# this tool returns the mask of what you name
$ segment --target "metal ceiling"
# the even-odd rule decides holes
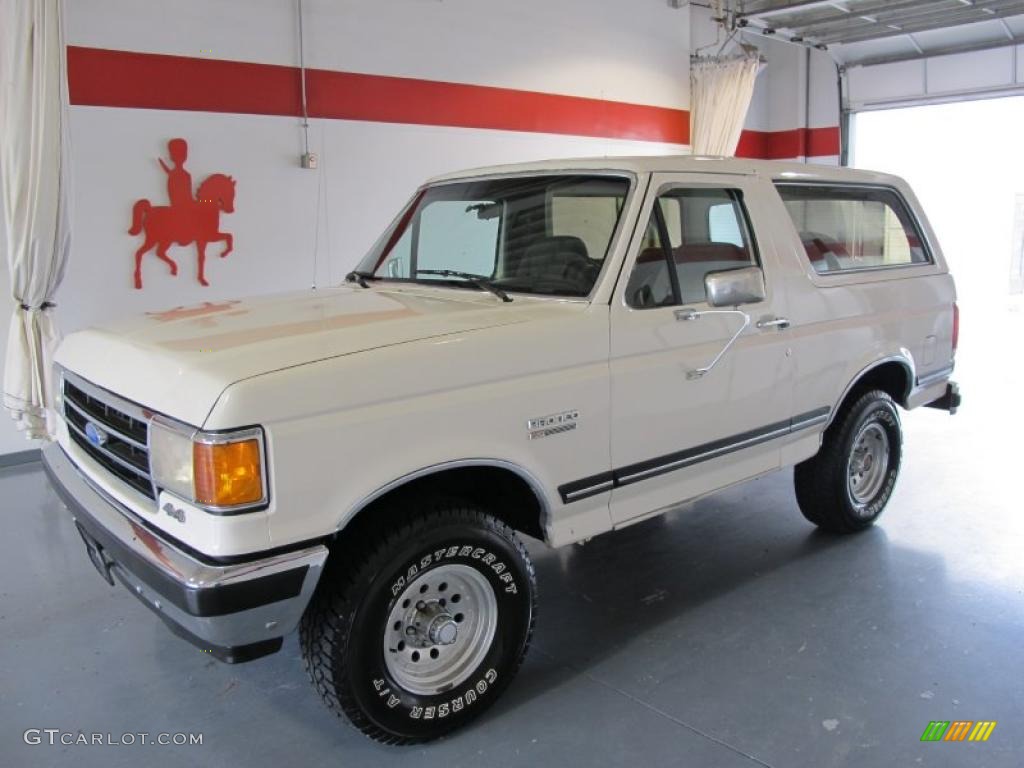
[[[847,65],[905,60],[943,54],[1024,43],[1024,0],[740,0],[734,4],[737,22],[754,32],[828,49],[837,60]]]

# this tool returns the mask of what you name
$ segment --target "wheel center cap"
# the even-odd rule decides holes
[[[432,643],[442,645],[451,645],[456,641],[458,633],[458,627],[452,616],[446,614],[442,614],[435,617],[431,622],[428,628],[428,635]]]

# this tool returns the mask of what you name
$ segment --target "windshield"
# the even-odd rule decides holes
[[[589,175],[545,175],[529,177],[521,176],[440,184],[422,189],[358,266],[357,273],[379,279],[440,283],[478,288],[466,276],[476,276],[500,290],[568,297],[587,297],[594,286],[612,242],[631,183],[627,178]]]

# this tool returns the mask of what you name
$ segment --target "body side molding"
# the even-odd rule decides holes
[[[823,407],[793,417],[787,420],[669,454],[636,463],[561,485],[558,490],[563,502],[567,504],[610,490],[652,478],[776,439],[827,422],[831,412],[831,408]]]

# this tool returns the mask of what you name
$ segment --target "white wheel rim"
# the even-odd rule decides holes
[[[889,439],[885,429],[876,422],[870,422],[862,427],[853,441],[853,446],[847,464],[848,486],[850,497],[859,511],[863,511],[877,496],[884,484],[888,471],[890,447]]]
[[[483,574],[468,565],[450,564],[422,573],[408,584],[394,604],[384,630],[383,649],[386,668],[396,683],[408,692],[419,695],[432,695],[452,689],[468,679],[490,650],[497,626],[498,606],[494,589]]]

